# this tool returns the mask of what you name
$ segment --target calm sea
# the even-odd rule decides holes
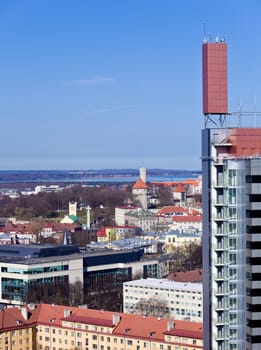
[[[51,170],[37,171],[33,170],[23,171],[0,171],[0,184],[24,183],[77,183],[81,184],[90,183],[134,183],[138,178],[140,173],[136,170],[128,170],[115,169],[111,170],[106,170],[66,171],[58,170],[60,171]],[[201,173],[200,171],[176,170],[162,170],[159,169],[155,170],[147,170],[147,182],[180,182],[189,179],[197,179]]]

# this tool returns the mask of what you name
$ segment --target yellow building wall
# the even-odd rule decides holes
[[[105,231],[107,239],[107,241],[112,241],[116,240],[116,232],[115,228],[106,228]]]
[[[187,350],[202,349],[202,340],[180,337],[166,336],[163,342],[156,341],[152,339],[139,339],[128,336],[117,336],[112,333],[112,328],[91,325],[71,323],[64,323],[62,328],[43,326],[38,326],[37,339],[37,350],[44,350],[49,347],[50,350],[58,350],[62,348],[62,350],[78,350],[82,349],[95,350],[110,350],[131,350],[135,349],[144,350],[183,350],[185,347]]]
[[[34,332],[33,333],[33,328],[27,328],[21,329],[23,328],[20,329],[7,331],[0,334],[0,350],[34,350],[33,342],[34,338],[33,336]]]

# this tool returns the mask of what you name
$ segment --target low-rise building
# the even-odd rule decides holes
[[[178,230],[182,231],[183,230],[187,230],[191,228],[193,228],[198,231],[201,232],[202,232],[202,223],[203,219],[202,215],[184,215],[180,216],[173,216],[172,219],[172,224],[169,226],[170,230]]]
[[[139,230],[136,226],[111,226],[109,227],[107,226],[97,231],[97,241],[100,242],[109,242],[122,239],[135,237]]]
[[[157,231],[158,222],[158,218],[156,214],[150,211],[138,210],[140,211],[132,211],[128,212],[125,216],[125,220],[127,225],[135,226],[141,228],[142,231],[146,233],[147,232],[153,232]]]
[[[177,230],[173,231],[171,231],[165,234],[165,240],[164,249],[166,252],[170,252],[176,249],[176,248],[183,249],[184,249],[191,244],[200,245],[201,243],[201,234],[197,232],[190,232],[188,231],[184,232]]]
[[[45,304],[30,304],[21,308],[13,308],[5,309],[0,311],[0,350],[10,349],[15,350],[33,350],[37,349],[64,350],[78,349],[91,350],[149,350],[198,350],[203,348],[202,335],[202,323],[191,322],[138,315],[131,315],[100,310]]]
[[[149,278],[125,282],[123,290],[123,311],[126,313],[134,313],[164,317],[172,317],[178,320],[188,320],[196,322],[202,322],[202,311],[203,307],[202,298],[202,283],[188,283],[176,282],[166,279],[159,279]]]
[[[133,212],[141,210],[141,207],[136,206],[132,206],[128,205],[129,206],[116,207],[115,210],[115,224],[119,226],[124,226],[126,225],[126,221],[125,217],[128,212]]]

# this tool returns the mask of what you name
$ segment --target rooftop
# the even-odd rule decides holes
[[[129,338],[134,338],[145,339],[152,338],[153,340],[164,341],[165,334],[172,335],[179,335],[198,339],[202,339],[203,335],[202,328],[202,323],[176,320],[163,318],[159,318],[150,316],[132,315],[121,313],[117,313],[109,311],[64,306],[47,304],[30,304],[21,308],[8,308],[0,311],[0,333],[4,331],[17,329],[37,325],[41,325],[66,328],[66,325],[62,322],[67,321],[71,323],[81,323],[91,325],[110,327],[113,335],[126,336],[127,333]],[[172,327],[168,327],[171,323]]]
[[[79,252],[77,247],[77,252],[73,252],[66,254],[58,254],[59,250],[55,250],[56,248],[65,247],[75,247],[70,245],[53,245],[48,245],[39,246],[35,245],[31,246],[25,245],[4,245],[0,246],[0,263],[14,263],[18,264],[29,265],[52,262],[73,260],[83,258],[89,261],[89,264],[95,260],[99,259],[103,259],[103,261],[111,260],[108,256],[115,256],[111,258],[118,260],[122,260],[127,259],[126,254],[134,254],[136,258],[137,253],[140,254],[141,250],[137,248],[135,249],[131,249],[126,252],[126,250],[118,250],[116,253],[113,249],[108,249],[101,251],[85,251]],[[37,248],[48,249],[48,247],[54,248],[52,251],[53,254],[48,255],[46,254],[39,255],[37,252]],[[29,254],[34,251],[29,248],[36,248],[36,254]],[[13,251],[8,249],[8,248],[12,247]],[[119,256],[122,255],[122,258]]]
[[[132,189],[148,189],[148,187],[144,181],[143,181],[140,177],[132,187]]]
[[[135,280],[127,282],[124,283],[124,286],[145,287],[146,287],[170,290],[180,290],[185,291],[202,292],[202,283],[190,283],[178,282],[167,279],[162,279],[146,278],[148,279],[143,279]]]
[[[188,271],[182,272],[184,271],[176,272],[175,272],[169,275],[168,278],[169,279],[173,281],[180,282],[191,282],[195,283],[196,282],[202,282],[202,271],[201,269],[199,270],[194,270]]]

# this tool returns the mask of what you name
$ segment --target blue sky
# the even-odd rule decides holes
[[[201,48],[203,36],[203,23],[206,23],[206,32],[212,36],[225,37],[228,44],[229,62],[229,111],[236,111],[241,103],[242,110],[261,110],[260,64],[261,60],[261,24],[260,20],[261,4],[260,0],[221,0],[217,1],[197,0],[0,0],[0,36],[1,54],[0,77],[0,104],[1,126],[0,149],[0,170],[11,169],[73,169],[136,168],[143,166],[151,168],[200,169],[201,133],[203,126],[201,78]]]

